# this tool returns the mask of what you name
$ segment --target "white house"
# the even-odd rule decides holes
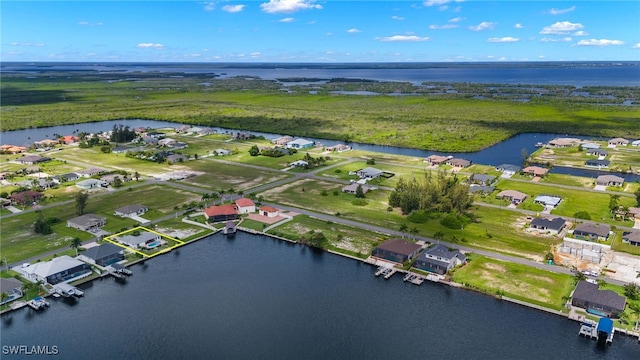
[[[240,198],[235,201],[236,206],[239,214],[243,214],[252,213],[256,211],[255,203],[251,200],[247,198]]]
[[[90,178],[91,179],[84,180],[77,183],[76,182],[76,187],[77,187],[84,190],[88,190],[96,188],[103,188],[108,186],[108,184],[104,181],[96,179]]]
[[[117,241],[124,245],[128,246],[132,248],[142,248],[151,249],[161,245],[165,243],[159,234],[143,231],[137,236],[131,235],[127,235],[115,238]]]
[[[262,206],[259,211],[260,215],[266,216],[270,218],[274,218],[280,215],[278,209],[275,208],[270,206]]]
[[[67,282],[88,276],[92,273],[91,268],[89,265],[79,260],[72,258],[66,254],[62,256],[56,257],[49,261],[32,264],[22,269],[23,274],[29,279],[33,281],[42,281],[48,284],[54,285],[63,282]]]
[[[301,149],[313,147],[315,142],[304,139],[299,138],[292,141],[286,143],[286,147],[289,148]]]

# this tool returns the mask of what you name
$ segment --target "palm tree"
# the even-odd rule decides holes
[[[629,308],[634,316],[636,320],[635,323],[634,330],[637,331],[639,327],[640,319],[640,305],[639,305],[636,303],[629,303]]]
[[[399,225],[399,230],[402,234],[402,238],[404,238],[405,233],[408,229],[408,227],[405,223]]]
[[[70,247],[75,249],[76,255],[77,257],[78,255],[78,248],[81,247],[82,243],[79,237],[74,237],[71,242]]]
[[[136,180],[136,182],[139,181],[140,173],[139,175],[138,171],[135,171],[134,176]]]
[[[413,236],[414,241],[416,239],[416,235],[420,234],[419,233],[419,229],[415,226],[413,226],[413,227],[409,229],[409,231]]]

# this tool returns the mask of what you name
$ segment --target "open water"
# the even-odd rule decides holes
[[[26,308],[2,317],[2,345],[57,346],[60,359],[431,359],[447,358],[460,359],[640,359],[640,345],[635,338],[618,335],[611,346],[599,348],[595,341],[578,337],[579,323],[473,292],[427,282],[420,287],[404,282],[398,273],[388,280],[374,277],[375,268],[357,261],[262,236],[239,233],[231,240],[217,234],[131,268],[135,274],[124,284],[109,277],[86,285],[84,298],[71,303],[51,298],[51,307],[39,313]],[[39,358],[35,356],[3,355],[2,359]]]

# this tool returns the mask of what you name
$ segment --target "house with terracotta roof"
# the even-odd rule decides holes
[[[210,222],[218,222],[223,221],[234,220],[238,219],[238,212],[235,204],[225,204],[221,205],[216,205],[208,207],[204,211],[205,218]]]
[[[261,206],[259,210],[260,215],[266,216],[270,218],[274,218],[280,215],[278,209],[275,208],[270,206]]]
[[[374,249],[371,256],[388,260],[399,263],[402,263],[406,261],[411,260],[418,254],[421,249],[421,246],[403,239],[393,239],[383,243]]]
[[[522,171],[523,173],[541,177],[547,174],[548,170],[548,169],[536,166],[527,166],[529,167],[525,167]]]
[[[73,135],[66,135],[62,137],[59,140],[65,144],[70,145],[68,144],[73,144],[79,141],[81,139],[77,136]]]
[[[505,199],[516,205],[520,204],[520,203],[526,199],[527,195],[521,192],[514,190],[505,190],[498,193],[496,197],[500,199]]]
[[[255,203],[250,199],[246,198],[240,198],[235,201],[235,202],[238,213],[241,214],[252,213],[256,211]]]
[[[445,163],[449,158],[450,157],[438,155],[434,155],[427,156],[423,161],[428,163],[432,166],[438,166]]]
[[[18,193],[14,193],[10,195],[10,199],[12,204],[26,205],[30,205],[34,203],[38,202],[38,200],[44,196],[42,193],[36,191],[28,190]]]
[[[22,146],[18,146],[6,144],[0,146],[0,152],[3,153],[8,153],[15,154],[24,152],[28,150],[28,148]]]

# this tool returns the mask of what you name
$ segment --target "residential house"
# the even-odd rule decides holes
[[[58,183],[53,180],[50,180],[46,178],[34,178],[36,179],[26,180],[17,183],[18,185],[32,189],[40,189],[44,190],[57,187]]]
[[[573,232],[574,237],[578,239],[592,241],[602,240],[603,241],[607,239],[610,233],[611,229],[610,225],[606,224],[581,223],[576,226]]]
[[[547,143],[547,147],[556,148],[572,147],[580,143],[581,140],[576,138],[557,138],[552,140]]]
[[[27,165],[32,165],[43,162],[51,161],[51,158],[47,157],[43,157],[36,155],[26,155],[15,160],[15,162],[20,164]]]
[[[84,180],[77,183],[74,185],[77,187],[84,190],[89,190],[99,188],[104,188],[109,187],[107,183],[101,180],[90,178],[85,180]]]
[[[120,179],[120,181],[124,182],[125,180],[125,175],[117,174],[108,174],[110,175],[105,175],[100,177],[100,180],[110,185],[114,183],[116,180],[116,178]]]
[[[142,138],[142,142],[147,145],[153,146],[158,145],[159,139],[155,137],[149,136],[143,136]]]
[[[131,205],[127,205],[123,207],[118,208],[114,210],[114,215],[122,217],[125,217],[130,218],[136,216],[140,216],[149,210],[146,206],[139,204],[133,204]]]
[[[472,184],[469,188],[468,192],[472,194],[478,193],[485,194],[490,194],[494,192],[495,191],[495,187],[491,186],[481,185]]]
[[[405,239],[393,239],[383,243],[374,249],[371,256],[388,260],[399,263],[412,260],[417,255],[421,249],[421,246],[404,240]]]
[[[496,170],[502,172],[504,177],[510,177],[514,175],[520,171],[521,169],[519,166],[510,164],[503,164],[496,167]]]
[[[178,142],[174,139],[170,138],[165,138],[160,140],[159,140],[157,144],[159,146],[169,147]]]
[[[342,144],[335,144],[337,145],[326,147],[325,149],[326,151],[330,151],[341,152],[348,151],[352,149],[351,146]]]
[[[71,227],[83,231],[93,231],[97,230],[106,224],[106,218],[92,214],[86,214],[67,220],[67,227]]]
[[[44,262],[38,262],[21,269],[26,278],[36,282],[38,281],[42,281],[46,284],[53,285],[64,282],[68,282],[91,275],[92,271],[90,265],[67,255],[62,255],[64,256],[54,257],[52,260]]]
[[[540,204],[546,207],[550,207],[554,208],[557,207],[562,200],[562,198],[558,196],[542,194],[538,196],[534,199],[534,203]]]
[[[452,157],[437,155],[434,154],[427,157],[422,161],[429,163],[432,166],[438,166],[445,163],[447,160],[451,158]]]
[[[13,278],[0,278],[0,292],[9,296],[3,300],[0,304],[8,303],[17,299],[23,296],[22,289],[23,283],[20,281]]]
[[[640,246],[640,230],[635,229],[631,229],[633,230],[623,232],[622,237],[622,242],[625,243],[635,246]]]
[[[640,140],[634,140],[632,143],[631,141],[631,145],[634,146],[640,146]]]
[[[528,195],[521,192],[513,190],[505,190],[498,193],[496,197],[500,199],[505,199],[509,201],[513,204],[517,205],[524,201]]]
[[[218,132],[214,129],[210,128],[204,128],[199,131],[199,135],[204,135],[202,136],[215,134]]]
[[[89,168],[78,171],[75,172],[82,177],[89,178],[100,174],[106,172],[106,170],[105,169],[97,168]]]
[[[226,149],[218,148],[220,149],[215,149],[214,152],[217,156],[223,156],[230,155],[231,153],[231,151]]]
[[[524,168],[522,171],[525,174],[527,174],[535,176],[542,177],[547,174],[548,170],[548,169],[536,166],[529,166]]]
[[[280,215],[278,209],[275,208],[270,206],[262,206],[261,208],[260,206],[259,214],[270,218],[274,218]]]
[[[490,185],[495,181],[496,177],[494,176],[483,174],[474,174],[470,177],[470,181],[472,184],[485,185]]]
[[[125,260],[124,251],[122,247],[115,245],[111,243],[107,243],[89,248],[83,252],[77,258],[88,263],[97,265],[102,267],[106,267],[113,264]]]
[[[629,207],[627,216],[631,217],[637,220],[640,220],[640,207]]]
[[[68,182],[77,180],[81,177],[78,174],[74,173],[65,173],[65,174],[53,176],[55,177],[51,178],[59,183],[61,183]]]
[[[449,248],[441,244],[436,244],[419,255],[413,265],[413,267],[423,270],[443,275],[456,266],[466,263],[467,257],[458,250]]]
[[[38,202],[41,197],[45,196],[41,193],[36,191],[28,190],[20,192],[11,194],[9,198],[12,204],[16,205],[20,205],[24,206],[33,204]]]
[[[351,194],[356,194],[358,186],[362,187],[363,194],[365,194],[372,189],[370,188],[372,187],[354,182],[349,185],[346,186],[341,189],[342,191],[343,192]]]
[[[54,140],[50,139],[43,139],[45,140],[37,141],[36,141],[33,143],[36,148],[45,148],[54,147],[54,146],[59,144],[59,141]]]
[[[68,145],[76,143],[80,141],[80,139],[78,136],[72,135],[66,135],[62,137],[61,136],[60,141],[63,143]]]
[[[356,170],[356,175],[362,179],[367,179],[369,180],[377,178],[381,176],[384,172],[381,170],[371,167],[366,167],[368,168],[361,169],[357,171]]]
[[[294,140],[294,138],[290,136],[283,136],[272,140],[272,143],[279,146],[286,146],[287,144],[288,143]]]
[[[188,161],[189,159],[187,156],[179,154],[172,154],[167,156],[166,155],[166,160],[171,163],[175,163]]]
[[[7,154],[7,153],[14,154],[25,152],[29,149],[26,147],[13,145],[5,144],[4,145],[0,145],[0,153],[4,153]]]
[[[210,222],[218,222],[223,221],[234,220],[238,219],[238,212],[234,204],[226,204],[222,205],[216,205],[208,207],[204,211],[205,218]]]
[[[288,148],[301,149],[310,148],[314,146],[314,142],[304,139],[299,138],[294,140],[293,140],[286,143],[286,147]]]
[[[166,243],[159,234],[145,231],[141,231],[137,236],[132,234],[116,237],[116,241],[126,246],[136,249],[152,249]]]
[[[166,135],[165,133],[154,131],[149,131],[151,132],[147,132],[147,136],[153,138],[160,140],[160,139],[164,139]]]
[[[451,158],[446,161],[446,164],[451,166],[455,168],[464,168],[469,166],[473,163],[469,160],[458,158]]]
[[[530,224],[530,228],[543,232],[546,232],[555,234],[559,234],[566,226],[566,222],[563,218],[559,217],[549,218],[537,217],[532,220]]]
[[[600,145],[592,142],[586,142],[580,145],[582,148],[583,149],[587,150],[594,149],[599,149],[600,147]]]
[[[617,294],[611,290],[600,290],[598,284],[594,284],[586,281],[579,281],[572,295],[571,305],[583,308],[587,310],[587,312],[609,317],[617,317],[620,313],[624,311],[626,303],[626,298]]]
[[[627,146],[630,142],[630,141],[624,138],[613,138],[608,141],[608,146],[612,147],[621,146]]]
[[[607,151],[603,149],[595,148],[597,149],[590,149],[586,151],[587,155],[595,156],[600,157],[605,157],[608,155],[608,151]]]
[[[235,201],[235,203],[236,207],[239,214],[243,214],[252,213],[256,211],[255,203],[250,199],[246,198],[240,198]]]
[[[621,177],[613,175],[601,175],[597,177],[596,181],[596,185],[605,186],[623,186],[625,180]]]
[[[595,159],[591,159],[586,161],[585,162],[585,166],[590,167],[595,167],[599,169],[609,167],[610,163],[610,161],[609,160]]]
[[[298,161],[291,162],[289,165],[289,166],[294,167],[308,167],[309,163],[307,161],[301,160],[296,160]]]

